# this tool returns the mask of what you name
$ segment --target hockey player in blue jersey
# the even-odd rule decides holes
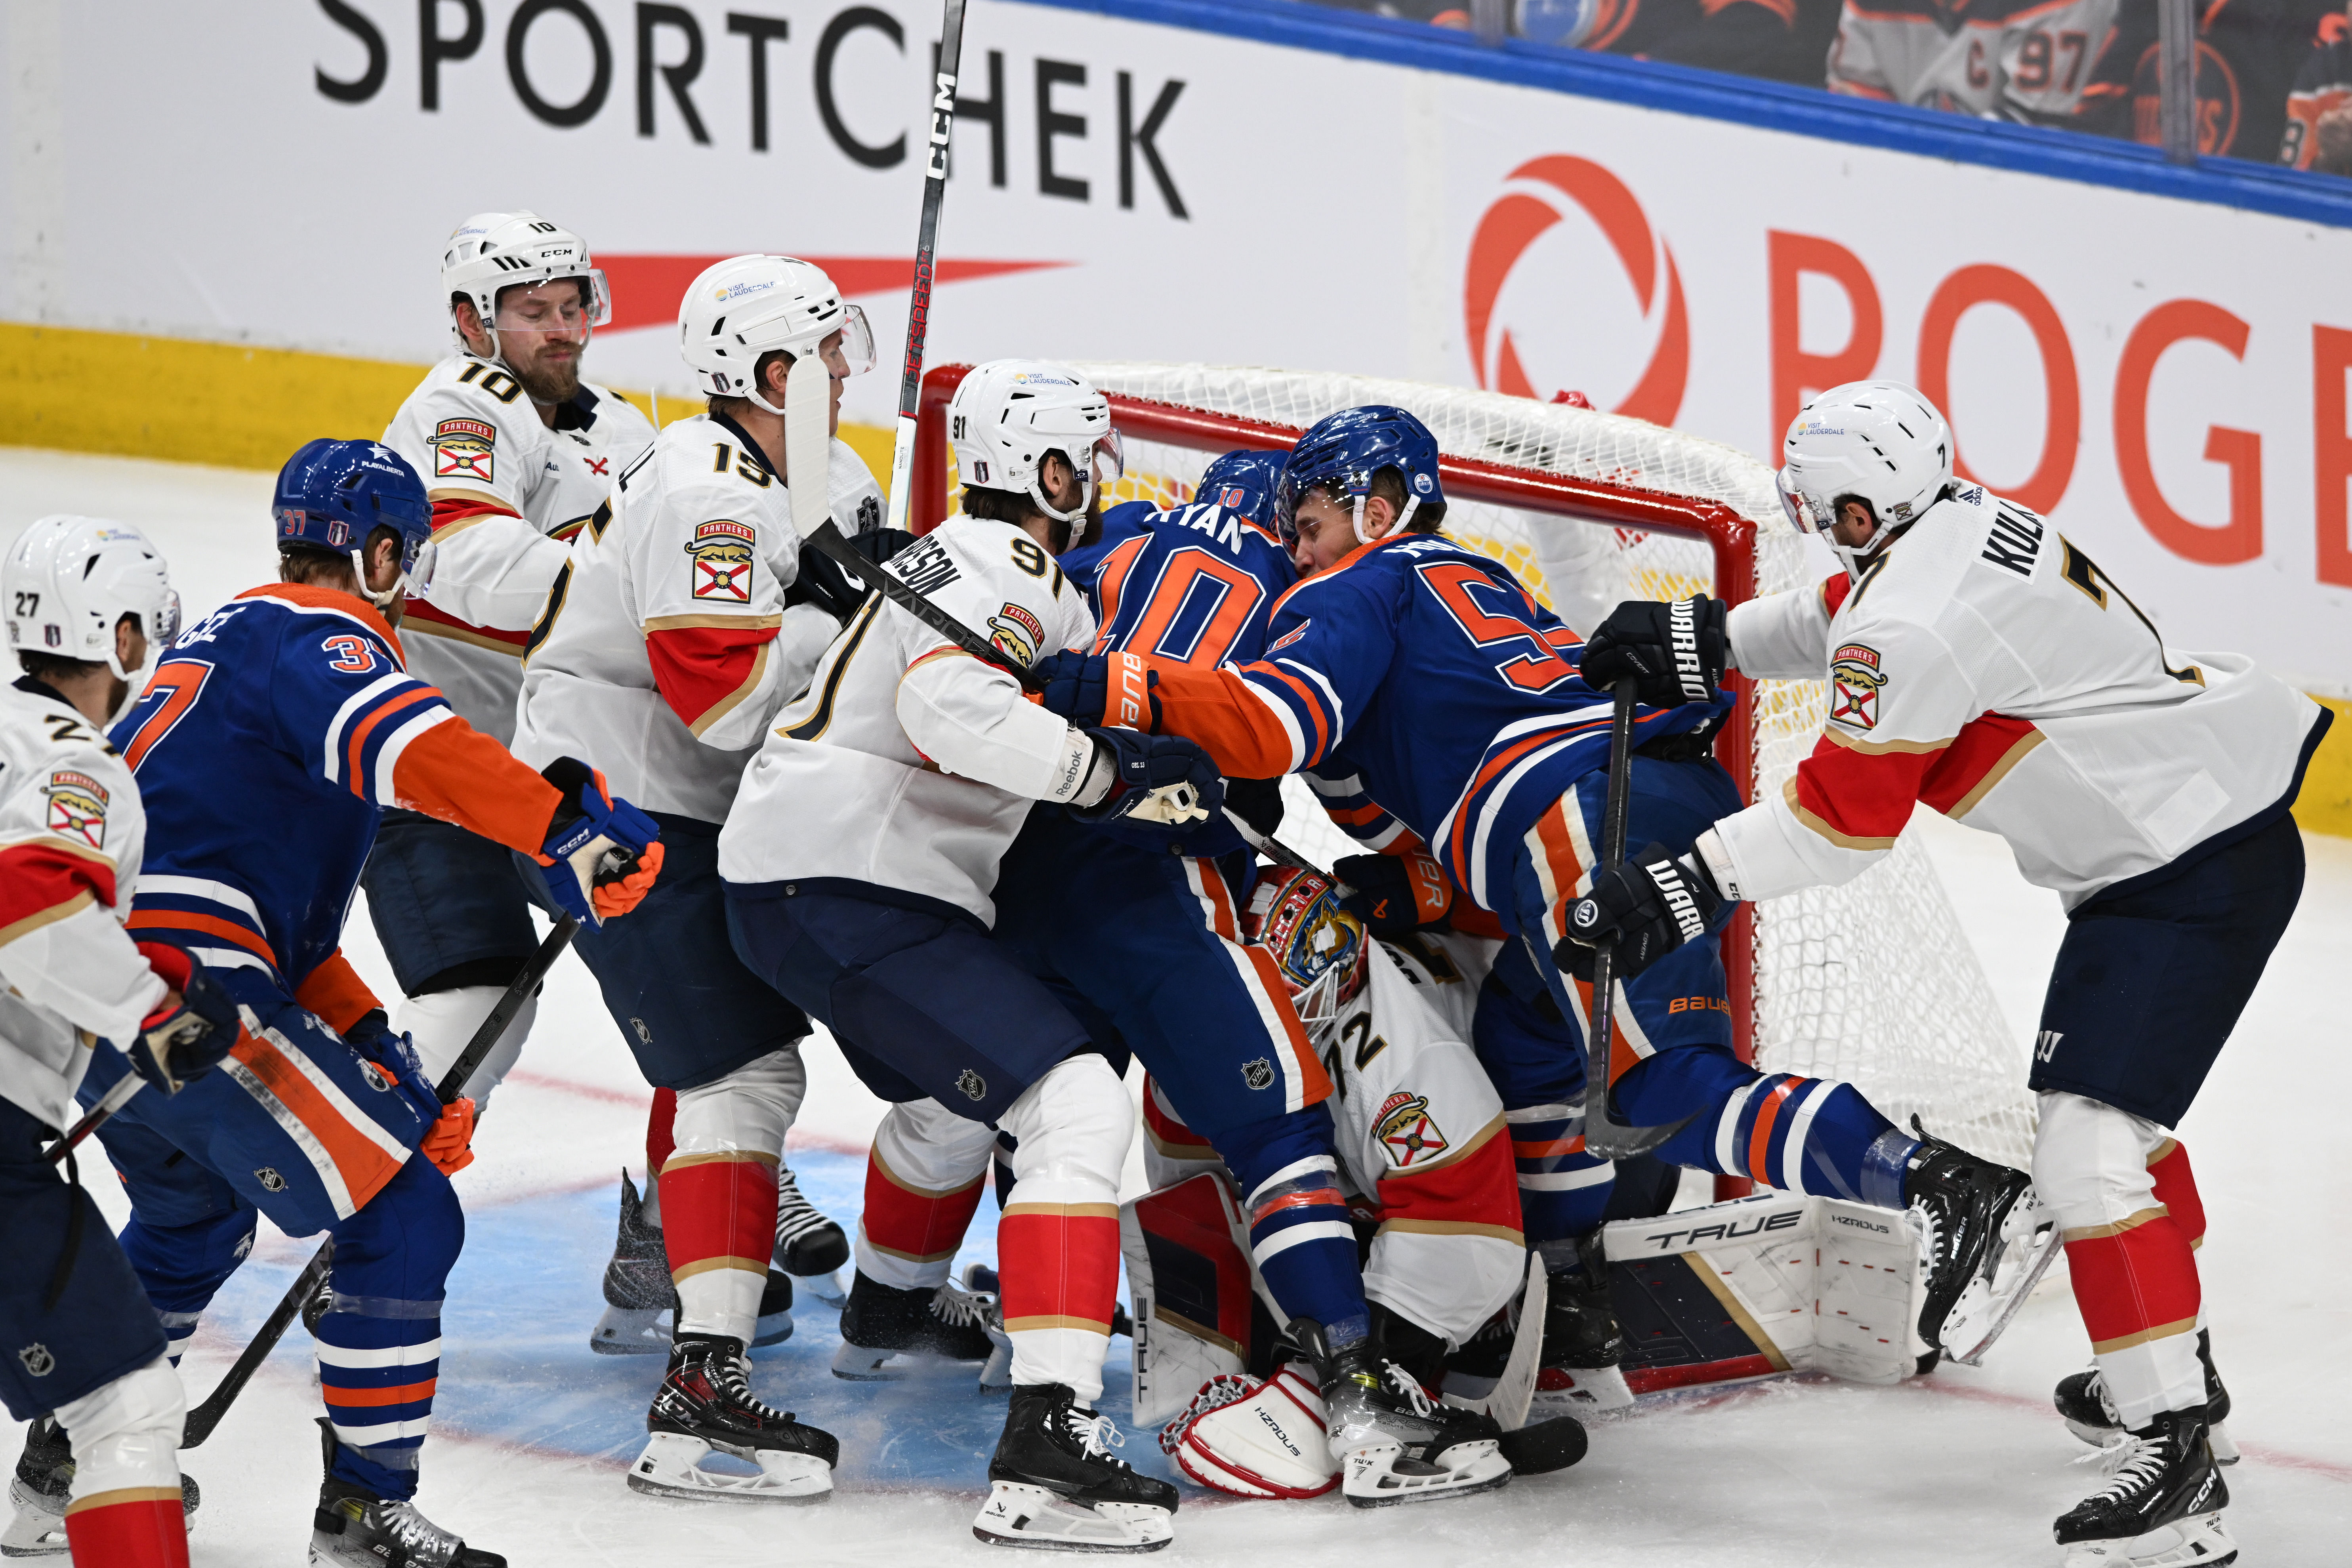
[[[1444,538],[1436,442],[1402,409],[1371,406],[1330,416],[1303,435],[1283,473],[1278,518],[1307,577],[1276,606],[1263,658],[1210,670],[1149,655],[1118,655],[1097,669],[1075,654],[1041,661],[1047,705],[1084,724],[1094,690],[1122,689],[1152,728],[1199,741],[1229,776],[1267,776],[1306,768],[1356,776],[1364,793],[1424,842],[1456,886],[1516,939],[1504,951],[1526,961],[1552,1007],[1581,1032],[1587,1000],[1552,957],[1566,907],[1591,879],[1604,797],[1611,702],[1577,676],[1578,639],[1495,561]],[[2029,1184],[2025,1175],[1897,1129],[1848,1083],[1758,1071],[1736,1058],[1716,929],[1617,987],[1612,1090],[1620,1115],[1640,1125],[1687,1124],[1657,1151],[1668,1162],[1892,1207],[1925,1206],[1935,1253],[1919,1334],[1933,1348],[1966,1284],[1990,1263],[2001,1223]],[[1701,683],[1682,706],[1637,709],[1632,803],[1633,840],[1686,847],[1740,801],[1705,744],[1729,704]],[[1582,1150],[1583,1052],[1548,1047],[1540,1031],[1481,1032],[1476,1045],[1508,1108],[1559,1107],[1559,1170],[1570,1174],[1603,1164]]]
[[[335,1242],[330,1307],[316,1326],[327,1457],[310,1560],[341,1568],[498,1568],[505,1562],[428,1521],[412,1501],[436,1379],[443,1286],[462,1243],[463,1219],[446,1174],[469,1160],[470,1101],[442,1108],[412,1048],[339,950],[340,930],[385,807],[421,810],[534,857],[567,910],[586,921],[625,913],[650,888],[662,854],[650,823],[570,759],[535,773],[452,713],[437,689],[408,675],[394,626],[430,531],[429,509],[416,475],[390,449],[371,442],[313,441],[280,474],[273,506],[282,580],[245,593],[183,633],[111,739],[136,777],[148,816],[147,847],[129,925],[139,938],[184,945],[251,1016],[222,1068],[172,1097],[137,1096],[100,1132],[130,1192],[134,1214],[121,1241],[178,1353],[211,1297],[246,1254],[260,1211],[290,1236],[329,1231]],[[128,1070],[114,1053],[100,1053],[81,1089],[89,1103]]]
[[[1415,1408],[1396,1357],[1446,1349],[1427,1329],[1386,1306],[1368,1305],[1334,1146],[1329,1083],[1270,954],[1243,942],[1239,929],[1250,858],[1243,835],[1223,816],[1181,835],[1134,824],[1087,825],[1057,809],[1037,808],[1003,861],[996,894],[1001,929],[1022,961],[1051,984],[1076,993],[1074,1010],[1099,1014],[1152,1075],[1146,1125],[1156,1133],[1171,1112],[1225,1159],[1250,1219],[1253,1258],[1291,1335],[1313,1358],[1328,1411],[1331,1458],[1349,1500],[1360,1505],[1438,1500],[1500,1487],[1511,1478],[1491,1423],[1449,1406]],[[1101,630],[1092,657],[1076,662],[1076,678],[1113,679],[1144,657],[1204,670],[1259,658],[1272,608],[1297,574],[1272,527],[1283,453],[1236,451],[1209,466],[1191,503],[1166,510],[1132,502],[1104,514],[1100,539],[1068,567],[1093,601]],[[1275,782],[1228,784],[1227,805],[1268,832],[1281,811]],[[1092,701],[1116,722],[1137,724],[1112,692]],[[1393,1455],[1387,1464],[1362,1462],[1373,1451]],[[1073,903],[1094,918],[1069,921]]]

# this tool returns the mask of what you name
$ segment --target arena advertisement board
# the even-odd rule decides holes
[[[1805,391],[1868,374],[1913,380],[1950,412],[1966,472],[2048,513],[2185,648],[2242,647],[2322,692],[2352,692],[2351,309],[2331,285],[2352,268],[2352,228],[2158,195],[1048,5],[975,0],[969,20],[930,352],[935,362],[1013,353],[1274,364],[1404,376],[1549,397],[1564,393],[1766,454]],[[887,362],[903,329],[939,14],[934,5],[830,0],[277,0],[226,26],[215,9],[131,0],[102,8],[27,0],[9,19],[12,68],[47,55],[56,70],[10,69],[7,319],[424,363],[447,344],[433,273],[442,237],[469,212],[529,206],[583,234],[612,278],[617,312],[588,359],[594,379],[687,395],[671,326],[679,293],[709,259],[752,248],[821,258],[871,314]],[[884,423],[896,386],[887,371],[853,384],[850,417]]]

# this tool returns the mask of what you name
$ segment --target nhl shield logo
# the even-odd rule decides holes
[[[361,1064],[362,1074],[371,1089],[380,1092],[388,1091],[391,1087],[391,1080],[383,1071],[373,1062],[362,1060]]]
[[[255,1172],[256,1178],[265,1190],[273,1194],[283,1192],[288,1184],[285,1178],[274,1168],[264,1166]]]
[[[45,1344],[37,1342],[23,1347],[16,1354],[29,1375],[36,1377],[44,1377],[55,1369],[57,1363],[54,1356]]]
[[[1266,1058],[1259,1058],[1244,1064],[1241,1070],[1246,1087],[1252,1090],[1262,1090],[1273,1087],[1276,1076],[1271,1062]]]
[[[956,1086],[969,1100],[977,1102],[985,1099],[988,1091],[985,1080],[974,1070],[966,1068],[956,1079]]]

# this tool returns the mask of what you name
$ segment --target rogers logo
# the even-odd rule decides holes
[[[1637,384],[1612,411],[1662,425],[1673,424],[1685,388],[1689,364],[1689,331],[1685,300],[1672,251],[1653,231],[1637,197],[1615,174],[1591,161],[1569,155],[1549,155],[1523,163],[1508,177],[1546,187],[1545,195],[1517,191],[1501,195],[1485,213],[1471,242],[1465,281],[1466,339],[1478,386],[1509,395],[1538,397],[1508,327],[1496,321],[1496,305],[1512,271],[1535,241],[1561,220],[1567,210],[1553,193],[1579,210],[1602,233],[1622,265],[1645,320],[1658,321],[1655,349]]]

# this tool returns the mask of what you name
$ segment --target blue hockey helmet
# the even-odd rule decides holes
[[[1325,416],[1301,435],[1284,468],[1276,493],[1276,521],[1285,542],[1296,542],[1296,506],[1311,491],[1320,489],[1335,501],[1351,500],[1354,524],[1359,542],[1370,542],[1363,531],[1363,513],[1376,473],[1386,467],[1398,469],[1406,496],[1395,527],[1402,531],[1420,506],[1445,504],[1439,476],[1439,449],[1434,437],[1413,414],[1391,405],[1363,405]]]
[[[1274,450],[1244,449],[1229,452],[1209,463],[1195,490],[1195,500],[1238,513],[1269,532],[1275,528],[1275,496],[1288,453]]]
[[[391,447],[376,441],[320,438],[307,443],[289,458],[278,476],[271,505],[279,546],[297,545],[350,554],[364,592],[382,607],[402,590],[422,592],[430,583],[433,559],[431,503],[415,469]],[[369,536],[381,525],[394,528],[401,536],[401,579],[381,595],[367,589],[362,552]]]

